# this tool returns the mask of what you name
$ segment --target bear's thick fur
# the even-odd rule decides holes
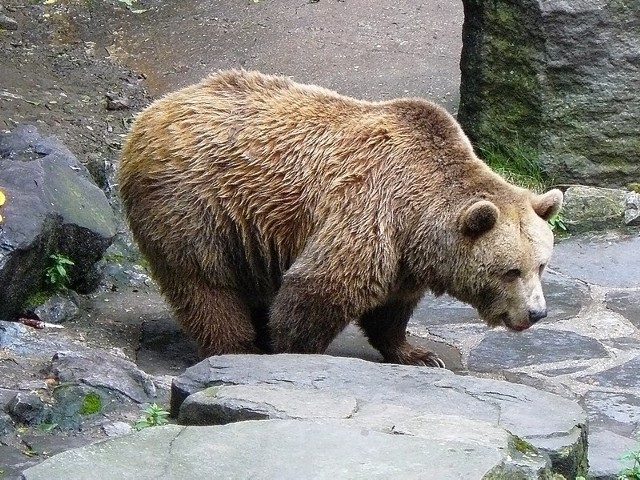
[[[522,330],[547,314],[539,279],[552,251],[553,235],[545,221],[559,210],[563,195],[556,189],[540,196],[505,182],[474,155],[471,145],[454,118],[443,109],[422,99],[403,99],[374,103],[356,100],[316,86],[298,84],[286,78],[245,71],[224,71],[157,101],[139,115],[125,145],[119,169],[120,190],[131,229],[177,319],[199,343],[202,355],[256,352],[322,352],[349,322],[356,322],[387,361],[405,364],[441,365],[434,353],[407,344],[404,331],[414,308],[427,289],[438,295],[447,293],[476,307],[486,323]]]

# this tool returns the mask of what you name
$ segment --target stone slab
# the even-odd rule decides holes
[[[640,236],[637,232],[629,234],[612,234],[596,236],[584,236],[569,238],[558,243],[555,247],[553,256],[550,264],[551,268],[571,277],[593,284],[609,287],[626,288],[640,287],[640,255],[634,254],[640,250]]]
[[[180,407],[178,422],[184,425],[215,425],[247,420],[280,419],[348,418],[354,415],[358,408],[356,398],[349,396],[341,395],[337,392],[323,392],[264,386],[236,385],[230,386],[211,387],[190,395]]]
[[[640,328],[640,291],[619,291],[606,293],[605,302],[605,306],[609,309],[620,314],[636,326],[636,328]],[[636,273],[640,276],[640,270]]]
[[[527,366],[536,364],[557,362],[567,360],[607,358],[608,354],[602,344],[595,339],[572,332],[534,327],[519,334],[502,330],[498,330],[488,333],[478,346],[471,351],[467,367],[473,371],[486,372]]]
[[[446,478],[482,479],[489,478],[551,479],[547,459],[533,450],[523,453],[509,447],[510,435],[503,431],[494,431],[485,424],[474,424],[469,437],[465,439],[464,426],[451,436],[452,423],[444,421],[440,426],[433,417],[429,422],[431,429],[429,436],[415,436],[407,431],[401,434],[384,433],[357,426],[353,427],[337,422],[320,423],[295,420],[279,420],[236,423],[222,426],[194,427],[169,426],[150,428],[137,433],[62,453],[24,472],[24,480],[48,480],[55,478],[74,480],[123,478],[177,480],[192,478],[226,479],[237,478],[295,480],[303,478],[326,479],[346,478],[357,480],[400,478]],[[485,440],[501,440],[492,445]],[[479,441],[484,428],[485,441]],[[444,442],[441,433],[448,437]]]
[[[578,315],[583,307],[590,299],[590,288],[582,281],[574,278],[570,278],[553,271],[547,271],[542,280],[543,290],[547,304],[548,312],[548,317],[541,321],[541,324],[572,318]]]
[[[174,380],[172,387],[171,410],[175,416],[188,396],[212,386],[238,385],[265,386],[337,393],[356,398],[360,410],[365,405],[392,405],[412,410],[414,414],[456,415],[463,419],[486,422],[504,428],[513,434],[543,449],[552,459],[567,456],[566,451],[576,452],[569,455],[573,464],[562,468],[566,474],[574,474],[586,461],[586,446],[585,413],[575,402],[529,387],[496,380],[456,375],[446,370],[386,364],[376,364],[360,360],[317,355],[274,355],[268,356],[232,355],[210,358],[192,367]]]
[[[599,391],[591,391],[586,394],[581,401],[589,417],[590,426],[599,427],[605,427],[615,433],[629,437],[633,436],[637,427],[640,423],[640,398],[635,395],[627,393],[618,393]]]
[[[607,430],[597,429],[591,429],[589,436],[590,449],[589,454],[589,463],[590,467],[588,479],[593,480],[618,480],[620,472],[624,469],[633,467],[633,462],[629,460],[623,460],[621,457],[633,451],[637,451],[640,447],[640,443],[627,437],[621,436]]]
[[[626,190],[577,185],[569,187],[564,193],[563,214],[564,222],[568,232],[573,233],[589,231],[599,231],[623,227],[624,222]]]
[[[591,385],[606,387],[623,388],[637,388],[640,382],[640,355],[621,365],[603,371],[597,374],[581,377],[578,379]]]

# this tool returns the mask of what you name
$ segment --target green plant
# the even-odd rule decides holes
[[[143,410],[146,415],[135,423],[134,428],[139,431],[145,428],[163,425],[168,423],[167,417],[169,416],[169,412],[165,410],[161,407],[154,403],[150,406]]]
[[[548,220],[548,223],[553,231],[558,231],[565,232],[567,231],[567,227],[565,223],[564,222],[564,218],[560,213]]]
[[[618,476],[618,480],[640,480],[640,450],[636,450],[628,453],[624,455],[621,460],[633,461],[632,466],[624,469],[619,472]]]
[[[539,192],[543,191],[547,185],[547,179],[537,160],[537,154],[532,150],[524,146],[518,145],[498,145],[492,144],[479,147],[478,149],[480,156],[494,171],[502,176],[508,181],[515,184],[534,191]]]
[[[76,264],[74,262],[63,254],[54,254],[49,256],[50,261],[49,266],[45,269],[45,274],[47,282],[54,291],[65,290],[70,280],[67,268]]]

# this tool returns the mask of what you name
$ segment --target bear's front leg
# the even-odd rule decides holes
[[[379,350],[384,358],[385,362],[402,364],[446,368],[444,363],[434,352],[412,345],[406,341],[406,328],[411,315],[419,300],[394,300],[370,310],[360,317],[358,322],[372,346]]]
[[[297,277],[284,279],[272,306],[269,326],[273,349],[273,353],[324,353],[333,340],[354,318],[346,301],[340,302],[341,299],[330,297],[319,283]]]

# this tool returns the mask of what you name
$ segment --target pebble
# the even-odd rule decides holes
[[[1,13],[0,14],[0,29],[13,30],[17,30],[18,28],[18,22],[14,19],[8,16]]]

